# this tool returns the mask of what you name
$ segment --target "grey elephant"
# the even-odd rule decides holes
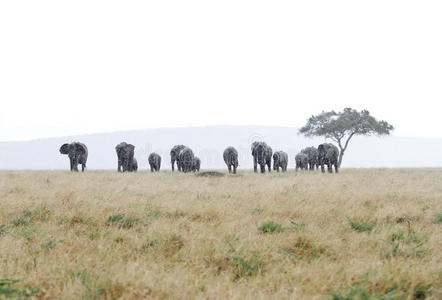
[[[276,151],[273,155],[273,169],[279,172],[279,168],[283,169],[282,170],[282,172],[286,172],[288,163],[288,156],[286,152],[282,151]]]
[[[195,156],[192,162],[192,172],[199,172],[200,170],[201,160],[197,157]]]
[[[261,173],[265,173],[265,167],[267,164],[268,170],[268,172],[271,172],[271,165],[272,153],[272,148],[269,146],[264,142],[254,142],[251,149],[252,151],[253,160],[254,164],[254,172],[257,172],[257,164],[259,164],[260,165]]]
[[[295,157],[296,167],[296,171],[298,171],[298,169],[305,170],[303,169],[307,170],[308,168],[308,157],[306,153],[300,152]]]
[[[127,144],[126,142],[121,142],[123,143],[118,144],[115,148],[117,154],[118,162],[118,166],[117,168],[118,172],[132,172],[137,171],[138,167],[137,161],[134,156],[134,152],[135,146],[131,144]]]
[[[233,147],[229,147],[224,150],[223,155],[224,162],[225,162],[228,168],[229,173],[231,173],[233,167],[233,174],[236,174],[236,171],[239,164],[238,161],[238,154],[237,150]]]
[[[151,172],[156,172],[160,171],[161,165],[161,157],[159,154],[155,153],[151,153],[148,157],[148,161],[150,166]]]
[[[174,165],[176,161],[177,165],[178,171],[181,171],[181,167],[178,161],[179,157],[179,152],[187,146],[181,145],[175,145],[171,150],[170,152],[171,160],[172,171],[174,171]]]
[[[308,147],[304,149],[301,152],[306,154],[308,158],[308,164],[309,170],[315,170],[315,167],[317,170],[319,165],[318,160],[318,150],[314,147]]]
[[[178,165],[182,172],[186,173],[192,171],[192,166],[194,158],[194,156],[193,152],[190,148],[186,147],[179,152],[178,157]]]
[[[60,153],[65,155],[67,154],[70,160],[70,170],[78,172],[78,164],[82,164],[82,171],[83,173],[85,169],[88,156],[88,149],[86,145],[82,143],[78,142],[73,142],[69,144],[67,143],[63,144],[59,149]]]
[[[330,143],[323,143],[325,144],[320,144],[318,147],[318,159],[319,163],[321,166],[321,170],[324,174],[325,171],[324,166],[325,163],[327,166],[328,172],[332,174],[333,166],[335,167],[335,173],[338,173],[338,165],[339,149],[334,145]]]

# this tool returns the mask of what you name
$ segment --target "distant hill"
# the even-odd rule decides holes
[[[136,148],[136,155],[141,169],[148,168],[147,157],[150,152],[155,151],[163,157],[163,168],[170,169],[170,159],[169,152],[171,147],[176,144],[184,144],[192,148],[201,159],[203,168],[225,168],[222,156],[223,150],[228,146],[235,146],[239,152],[240,168],[252,168],[252,160],[250,152],[250,144],[255,140],[265,140],[274,150],[283,150],[289,152],[289,167],[293,168],[295,154],[306,146],[317,145],[325,140],[320,138],[310,139],[297,135],[297,128],[289,127],[243,126],[210,126],[206,127],[170,128],[103,133],[15,142],[0,142],[0,169],[67,169],[69,165],[68,158],[58,152],[60,145],[66,142],[80,141],[86,144],[89,150],[88,169],[116,169],[116,154],[114,149],[115,145],[123,141],[134,144]],[[344,157],[343,167],[442,167],[442,138],[392,137],[357,137],[353,139]]]

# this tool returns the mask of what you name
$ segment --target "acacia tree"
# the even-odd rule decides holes
[[[340,166],[345,152],[352,137],[356,135],[363,135],[367,136],[374,135],[388,135],[395,128],[384,120],[378,121],[366,110],[358,111],[351,108],[345,108],[342,112],[328,111],[315,116],[311,116],[307,121],[307,124],[300,129],[299,133],[308,137],[317,136],[324,136],[325,138],[329,138],[337,143],[340,149],[340,152],[338,164]]]

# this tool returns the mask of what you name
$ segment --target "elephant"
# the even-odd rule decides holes
[[[85,169],[88,156],[88,149],[86,145],[82,143],[78,142],[73,142],[69,144],[67,143],[66,143],[61,146],[59,150],[60,154],[67,154],[70,160],[70,170],[73,171],[78,172],[78,164],[82,164],[82,171],[83,173]]]
[[[252,145],[252,155],[254,159],[254,172],[257,172],[257,164],[259,164],[260,165],[261,173],[265,173],[265,167],[267,164],[268,170],[268,172],[271,172],[271,170],[272,148],[269,146],[264,142],[254,142]]]
[[[128,171],[136,172],[138,169],[138,163],[135,157],[134,157],[132,161],[132,165],[131,163],[130,168],[131,170]]]
[[[330,143],[323,143],[325,144],[320,144],[318,147],[318,159],[319,163],[321,166],[321,170],[324,174],[325,171],[324,166],[325,163],[327,166],[329,174],[330,173],[332,173],[333,169],[333,164],[335,168],[335,173],[338,173],[338,165],[339,149],[334,145]]]
[[[194,158],[194,156],[193,152],[190,148],[186,147],[185,147],[179,152],[178,157],[178,165],[182,172],[186,173],[192,171],[192,166]]]
[[[171,160],[172,171],[174,171],[174,165],[176,160],[177,164],[178,171],[181,171],[181,167],[178,161],[179,157],[179,152],[187,146],[181,145],[175,145],[171,150],[170,152]]]
[[[288,163],[288,156],[286,152],[282,151],[276,151],[273,155],[273,169],[279,172],[279,168],[283,169],[282,170],[282,172],[286,172]]]
[[[118,159],[118,166],[117,168],[118,172],[126,172],[126,171],[130,172],[137,171],[138,167],[137,161],[134,156],[134,152],[135,146],[131,144],[127,144],[126,142],[122,142],[115,147]]]
[[[197,157],[195,156],[192,162],[192,172],[199,172],[200,170],[201,160]]]
[[[315,168],[318,169],[318,164],[319,166],[318,159],[318,150],[314,147],[308,147],[304,149],[301,152],[306,154],[308,158],[309,171],[310,170],[315,170]]]
[[[237,150],[233,147],[229,147],[224,150],[223,155],[224,162],[225,162],[228,168],[229,173],[231,173],[233,167],[233,174],[236,174],[236,171],[239,164],[238,161],[238,154]]]
[[[297,172],[299,168],[302,170],[307,170],[308,168],[308,157],[306,153],[300,152],[295,156],[296,166],[296,170]]]
[[[161,157],[159,154],[155,153],[151,153],[148,158],[148,161],[150,166],[151,172],[156,172],[160,171],[161,165]]]

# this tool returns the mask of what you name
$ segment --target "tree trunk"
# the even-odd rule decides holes
[[[338,166],[340,169],[342,161],[344,153],[344,151],[341,147],[338,161]]]

